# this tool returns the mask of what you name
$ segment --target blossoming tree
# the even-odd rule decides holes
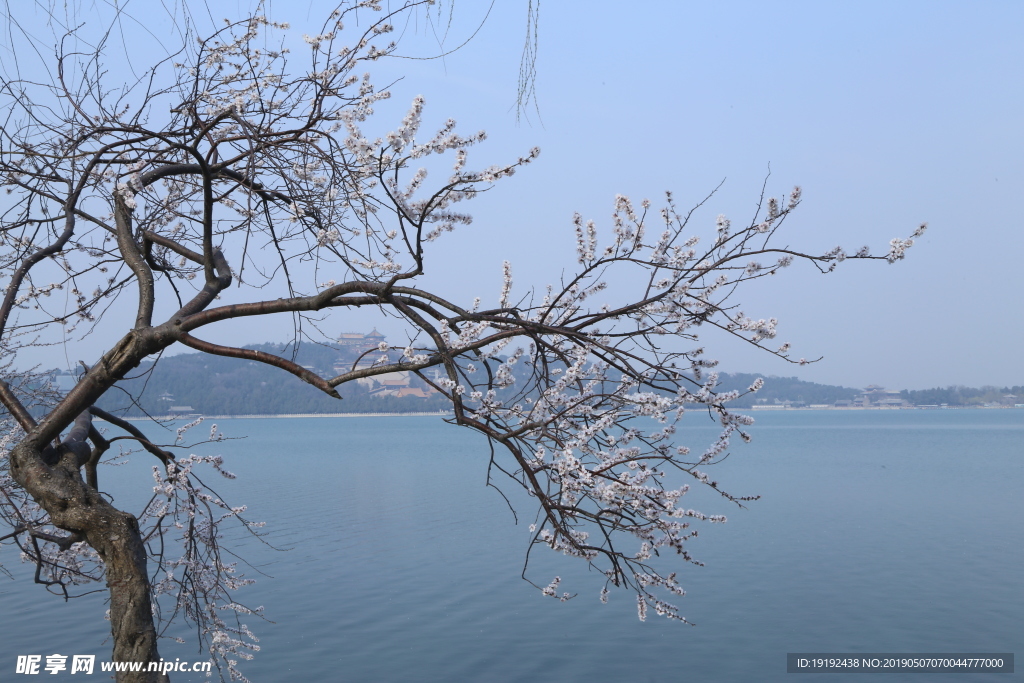
[[[103,81],[103,51],[58,54],[53,82],[3,81],[0,180],[6,191],[0,217],[0,341],[4,360],[14,358],[20,349],[78,335],[106,334],[107,349],[64,394],[7,361],[0,389],[5,421],[0,489],[0,516],[9,527],[0,540],[14,542],[36,567],[36,580],[59,592],[73,584],[106,579],[115,661],[158,661],[159,620],[179,616],[195,624],[225,675],[238,676],[235,661],[254,646],[232,591],[244,582],[220,556],[216,526],[241,515],[199,482],[192,469],[221,460],[182,453],[183,428],[175,445],[158,445],[140,428],[95,405],[143,362],[179,343],[201,352],[271,364],[332,396],[348,381],[398,371],[414,372],[451,401],[453,423],[487,435],[491,470],[524,489],[537,503],[532,542],[588,562],[601,576],[594,595],[622,586],[635,592],[640,619],[649,611],[682,621],[672,598],[683,594],[671,561],[695,562],[686,549],[697,523],[723,521],[685,506],[688,485],[708,487],[738,506],[746,499],[731,495],[705,472],[752,420],[728,409],[737,392],[716,392],[716,375],[698,343],[698,332],[710,325],[790,361],[788,345],[774,346],[776,320],[748,319],[733,303],[744,288],[800,260],[827,272],[845,259],[899,260],[913,240],[893,240],[887,253],[809,253],[777,244],[776,234],[800,200],[799,188],[781,200],[765,199],[754,221],[737,228],[722,216],[705,243],[689,233],[691,212],[680,212],[668,195],[663,208],[617,196],[609,230],[576,216],[576,265],[573,273],[540,293],[514,292],[510,264],[495,303],[456,301],[421,287],[431,243],[472,222],[462,205],[536,158],[539,151],[476,171],[468,154],[485,136],[458,134],[454,120],[423,135],[420,96],[394,131],[376,138],[363,132],[376,104],[390,96],[359,71],[396,48],[383,37],[415,1],[355,32],[345,26],[350,12],[378,9],[372,1],[337,10],[297,58],[268,48],[262,33],[287,29],[258,16],[235,22],[148,71],[134,86],[114,91]],[[247,317],[289,313],[308,328],[328,316],[370,306],[405,322],[409,343],[373,351],[367,361],[335,376],[320,376],[287,358],[206,341],[203,332]],[[152,455],[157,473],[153,499],[138,516],[109,503],[97,466],[117,439]],[[719,419],[722,435],[704,451],[677,444],[676,423],[695,405]],[[113,334],[101,318],[115,300],[135,311],[131,330]],[[166,680],[166,674],[121,672],[118,681]],[[544,594],[566,599],[557,579],[537,586]]]

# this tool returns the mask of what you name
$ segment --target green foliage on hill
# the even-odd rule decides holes
[[[119,391],[107,392],[99,406],[126,416],[167,415],[172,406],[191,406],[195,412],[211,415],[364,412],[421,412],[447,410],[451,405],[439,394],[426,399],[413,397],[372,396],[366,386],[351,382],[338,388],[343,400],[333,399],[282,370],[256,362],[196,353],[189,353],[164,358],[139,368],[132,377],[118,384]],[[735,408],[749,408],[758,403],[792,402],[797,405],[828,404],[858,398],[861,389],[805,382],[794,377],[767,376],[760,392],[739,397],[729,405]],[[986,388],[952,387],[900,392],[901,397],[915,405],[978,406],[988,404],[1024,403],[1024,386]],[[302,345],[296,355],[291,347],[277,344],[261,344],[247,347],[289,358],[323,376],[333,376],[336,363],[343,362],[350,368],[357,358],[340,349],[311,344]],[[720,373],[717,391],[745,391],[760,375],[749,373]],[[427,387],[422,380],[413,377],[412,386]],[[526,365],[516,366],[517,375],[528,371]]]
[[[367,387],[356,383],[349,383],[338,388],[344,400],[333,399],[282,370],[256,362],[197,353],[188,353],[160,359],[158,363],[141,366],[133,376],[118,385],[119,391],[108,392],[99,405],[105,409],[129,416],[167,415],[172,406],[189,406],[197,413],[223,415],[360,412],[413,412],[447,410],[450,404],[438,394],[428,398],[371,396]],[[730,405],[737,408],[750,408],[756,401],[772,403],[779,401],[834,404],[836,400],[856,398],[860,390],[801,381],[793,377],[768,377],[759,393],[742,396]],[[310,344],[302,345],[296,355],[292,348],[272,343],[247,347],[292,359],[323,376],[337,374],[333,367],[340,361],[350,366],[356,359],[335,348]],[[721,373],[718,391],[745,390],[760,376],[748,373]],[[411,385],[425,387],[421,379],[414,378]],[[527,368],[520,366],[517,370],[524,373]]]
[[[723,391],[737,390],[744,393],[758,377],[764,377],[764,386],[756,393],[743,396],[733,401],[730,405],[737,408],[748,408],[758,402],[766,402],[770,404],[783,401],[802,402],[807,405],[816,404],[833,404],[839,400],[852,400],[861,394],[862,390],[852,388],[806,382],[793,377],[766,376],[749,373],[720,373],[718,390]]]
[[[230,415],[259,414],[365,412],[411,412],[444,410],[450,405],[441,395],[428,398],[370,397],[368,388],[353,382],[338,388],[343,400],[334,399],[283,370],[256,362],[197,353],[188,353],[164,358],[155,364],[140,366],[133,376],[117,385],[121,391],[109,391],[99,403],[102,408],[128,416],[167,415],[171,406],[191,406],[197,413]],[[337,350],[314,345],[303,345],[294,359],[298,364],[309,366],[321,376],[332,376],[332,365],[340,358]],[[280,345],[263,344],[247,347],[291,358],[291,353]],[[413,386],[423,386],[422,382],[414,379]]]
[[[986,386],[979,388],[956,386],[923,390],[904,390],[900,392],[901,397],[916,405],[937,405],[946,404],[952,406],[978,406],[988,404],[1024,403],[1024,386],[1015,385],[1011,387],[1004,387]]]

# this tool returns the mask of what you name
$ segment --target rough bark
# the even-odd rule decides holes
[[[114,643],[113,662],[151,662],[160,660],[153,618],[145,549],[135,516],[112,507],[95,489],[84,483],[78,468],[78,458],[73,449],[63,444],[59,451],[60,459],[53,467],[45,463],[42,451],[35,450],[23,442],[11,451],[10,470],[12,475],[49,514],[52,521],[59,528],[83,535],[90,546],[96,550],[104,562],[110,598],[111,631]],[[116,680],[120,683],[163,683],[169,680],[165,674],[154,672],[118,672]]]
[[[81,468],[89,462],[91,453],[85,440],[91,429],[91,419],[86,409],[93,400],[138,363],[150,348],[153,338],[130,332],[90,370],[79,384],[37,425],[23,424],[28,434],[10,453],[10,474],[49,515],[53,524],[64,530],[81,535],[103,560],[110,599],[110,617],[113,642],[113,662],[160,662],[153,616],[145,548],[135,515],[114,508],[98,491],[83,480]],[[169,680],[165,673],[142,671],[116,673],[118,683],[165,683]],[[76,415],[73,429],[56,450],[48,444],[64,429],[70,415]]]

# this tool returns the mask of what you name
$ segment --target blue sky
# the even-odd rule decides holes
[[[726,183],[698,219],[708,231],[719,212],[738,220],[749,216],[770,163],[769,191],[780,195],[797,183],[804,188],[804,203],[787,226],[787,243],[812,249],[868,244],[877,250],[927,220],[931,229],[898,265],[852,262],[828,277],[796,268],[743,299],[749,315],[780,318],[780,338],[792,342],[799,356],[826,358],[802,369],[708,336],[708,349],[730,369],[799,376],[814,381],[907,388],[949,384],[1022,383],[1024,363],[1018,350],[1024,328],[1017,263],[1024,249],[1016,202],[1023,188],[1022,44],[1017,33],[1024,12],[1019,4],[889,3],[649,3],[647,12],[622,12],[622,3],[544,4],[541,8],[537,91],[543,124],[516,126],[512,103],[526,16],[525,2],[498,3],[475,41],[442,63],[426,62],[396,88],[424,93],[440,118],[451,113],[471,127],[487,127],[496,150],[510,154],[536,143],[544,150],[539,160],[476,208],[478,223],[460,236],[460,249],[480,260],[479,279],[495,282],[502,257],[540,283],[572,255],[571,212],[607,221],[615,193],[656,198],[671,189],[680,203],[696,202],[725,178]],[[549,239],[563,244],[540,255],[531,245]],[[504,249],[485,257],[498,234]]]
[[[536,144],[543,150],[539,160],[470,206],[477,221],[439,242],[426,279],[442,290],[494,300],[500,287],[502,260],[512,261],[517,288],[548,283],[574,264],[573,211],[607,228],[615,194],[657,200],[668,189],[683,206],[699,201],[725,178],[725,184],[693,222],[695,233],[710,234],[720,212],[741,223],[749,219],[770,166],[769,193],[779,195],[800,184],[805,201],[787,224],[783,242],[812,251],[866,245],[883,254],[892,237],[907,237],[922,220],[931,228],[900,264],[848,262],[828,277],[796,267],[742,297],[748,316],[780,318],[779,340],[792,342],[796,357],[825,357],[811,367],[790,366],[709,333],[704,343],[725,371],[759,372],[854,386],[878,384],[892,388],[1024,383],[1022,284],[1018,266],[1024,247],[1017,203],[1023,189],[1024,49],[1017,33],[1024,23],[1021,3],[943,3],[651,2],[640,12],[615,2],[542,4],[536,88],[541,115],[517,124],[514,106],[520,55],[526,32],[527,0],[497,0],[475,38],[444,60],[389,60],[376,71],[378,84],[400,77],[390,104],[379,108],[381,130],[393,128],[415,94],[426,96],[425,131],[454,116],[466,132],[485,128],[490,140],[471,156],[480,167],[516,158]],[[269,4],[271,18],[291,22],[296,40],[315,31],[331,6],[317,1]],[[445,46],[461,43],[482,21],[489,2],[459,2]],[[423,24],[403,37],[402,52],[414,56],[435,54],[438,46]],[[248,324],[209,338],[227,342],[264,341],[281,332]],[[148,30],[171,39],[154,2],[128,2],[129,12],[146,14]],[[337,321],[337,331],[380,329],[397,337],[401,330],[368,316]],[[207,2],[213,18],[239,17],[253,2]]]

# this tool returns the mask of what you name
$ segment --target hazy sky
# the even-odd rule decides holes
[[[804,203],[787,226],[787,243],[812,249],[869,244],[880,252],[892,237],[904,236],[923,220],[931,228],[897,265],[854,262],[828,276],[797,267],[744,299],[749,316],[780,318],[780,338],[793,343],[798,356],[825,358],[804,369],[726,343],[717,348],[724,369],[755,371],[856,386],[874,383],[900,389],[951,384],[1024,383],[1022,282],[1018,267],[1024,248],[1018,208],[1024,184],[1022,4],[1010,3],[650,3],[648,12],[622,12],[622,3],[553,3],[541,6],[537,91],[544,125],[516,127],[511,104],[526,15],[525,2],[500,2],[473,44],[447,60],[447,76],[436,61],[400,85],[429,96],[427,102],[473,126],[483,123],[500,149],[540,145],[542,158],[495,194],[462,246],[479,259],[499,235],[503,249],[488,259],[491,273],[509,254],[519,269],[537,259],[536,279],[571,252],[570,216],[575,209],[606,224],[614,194],[656,197],[671,188],[680,203],[696,202],[725,177],[726,183],[701,218],[709,230],[717,213],[747,219],[770,163],[769,191],[781,194],[797,183],[804,188]],[[531,245],[553,233],[561,235],[561,253],[537,252]]]
[[[575,264],[574,210],[607,229],[615,194],[657,200],[669,189],[683,207],[698,201],[725,178],[725,185],[696,217],[693,232],[709,235],[722,212],[739,224],[749,220],[770,164],[769,192],[777,196],[802,185],[804,202],[785,227],[784,243],[810,251],[867,245],[884,255],[890,238],[907,236],[924,220],[930,230],[899,264],[848,262],[826,277],[809,267],[795,267],[747,292],[742,300],[748,316],[780,318],[779,340],[793,343],[795,357],[825,357],[810,367],[793,366],[709,334],[704,343],[725,371],[759,372],[854,386],[921,388],[938,385],[1024,384],[1022,281],[1018,266],[1024,252],[1018,200],[1024,193],[1024,72],[1024,5],[1015,2],[941,3],[651,2],[639,13],[621,2],[545,3],[541,6],[536,88],[540,111],[517,125],[514,105],[520,55],[526,35],[527,0],[497,0],[474,39],[441,61],[390,60],[377,70],[377,83],[403,77],[393,88],[393,105],[379,108],[382,130],[392,128],[417,93],[426,96],[425,131],[454,116],[465,133],[485,128],[490,140],[470,157],[478,167],[515,159],[536,144],[543,150],[538,161],[469,206],[477,221],[438,243],[427,277],[440,288],[492,301],[500,288],[502,260],[512,261],[517,288],[549,283]],[[270,3],[270,17],[291,22],[295,37],[316,31],[331,5],[318,2]],[[459,2],[445,45],[452,48],[469,36],[487,11],[488,2]],[[211,338],[236,343],[275,339],[283,332],[249,323],[238,332],[226,329]],[[207,1],[214,18],[238,17],[254,3]],[[429,30],[405,36],[404,53],[430,55]],[[367,331],[377,320],[339,317],[332,325],[340,331]],[[135,1],[127,6],[137,14],[159,3]],[[170,34],[154,17],[150,30]]]

